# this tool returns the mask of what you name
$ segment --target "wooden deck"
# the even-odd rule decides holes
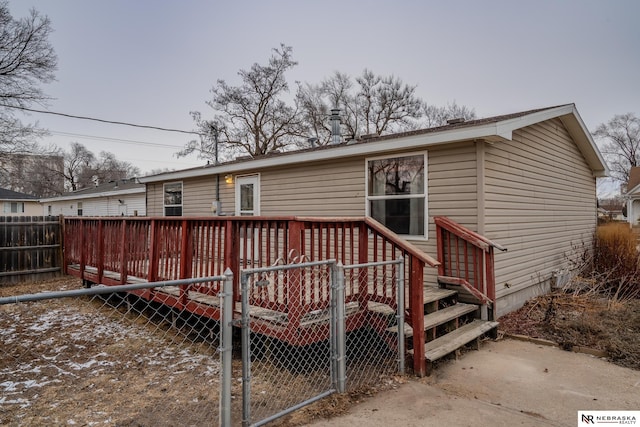
[[[233,272],[234,315],[240,317],[240,272],[250,269],[333,259],[345,266],[366,265],[404,258],[403,275],[393,266],[357,271],[345,278],[346,330],[350,331],[369,326],[384,336],[397,307],[396,286],[387,277],[404,277],[405,319],[413,331],[414,369],[419,375],[425,373],[424,342],[424,311],[438,302],[443,292],[424,285],[425,268],[437,267],[439,276],[459,277],[494,302],[493,249],[495,244],[443,217],[435,217],[438,255],[439,262],[399,237],[371,218],[247,217],[170,217],[154,218],[132,217],[110,218],[65,218],[64,237],[64,270],[87,282],[114,285],[175,280],[223,275],[227,269]],[[313,273],[298,282],[270,277],[250,294],[251,331],[268,335],[295,345],[305,345],[327,339],[330,329],[327,322],[330,290],[329,274],[322,279]],[[134,291],[141,297],[217,320],[221,318],[217,294],[222,290],[219,281],[203,285],[187,285],[155,291]]]

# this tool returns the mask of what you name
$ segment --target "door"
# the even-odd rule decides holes
[[[260,216],[259,178],[259,175],[252,175],[250,176],[240,176],[236,178],[235,197],[235,214],[238,216]]]

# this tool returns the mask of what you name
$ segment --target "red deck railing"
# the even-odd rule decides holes
[[[370,218],[235,217],[183,218],[127,218],[65,218],[65,267],[69,273],[88,281],[110,285],[121,284],[137,280],[156,281],[220,275],[229,267],[234,274],[234,297],[240,301],[239,271],[243,269],[302,262],[334,259],[346,265],[393,260],[403,256],[405,260],[405,284],[408,301],[405,318],[414,329],[414,367],[419,374],[424,371],[423,287],[425,266],[436,267],[440,263]],[[251,304],[285,313],[294,312],[293,324],[308,312],[329,307],[328,283],[310,278],[307,282],[292,289],[284,280],[274,292],[257,293],[251,296]],[[395,285],[376,283],[377,277],[364,273],[349,277],[345,288],[346,302],[357,301],[365,308],[370,301],[386,304],[397,309]],[[220,290],[215,283],[198,285],[182,286],[179,300],[186,304],[189,289],[216,296]]]
[[[494,248],[503,251],[507,251],[503,247],[481,235],[474,232],[446,217],[438,216],[433,218],[436,225],[438,259],[440,263],[437,273],[441,276],[447,276],[461,279],[467,283],[474,289],[486,297],[494,305],[496,298],[495,288]]]

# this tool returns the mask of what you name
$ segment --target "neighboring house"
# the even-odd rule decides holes
[[[626,186],[626,190],[623,195],[627,203],[627,207],[626,218],[630,225],[639,225],[640,221],[640,167],[632,167],[629,176],[629,180]]]
[[[1,216],[38,216],[42,215],[42,209],[37,197],[22,193],[2,188],[0,188],[0,203],[2,206]]]
[[[340,144],[235,161],[139,178],[147,187],[147,214],[151,216],[259,215],[266,216],[371,216],[430,255],[436,258],[435,216],[446,216],[508,248],[507,252],[496,253],[495,260],[497,315],[519,308],[530,297],[548,291],[551,285],[567,276],[568,258],[580,243],[591,243],[597,221],[596,177],[606,176],[608,169],[591,136],[573,104],[465,122],[456,121],[446,126],[347,142]],[[427,281],[434,284],[436,271],[428,271]]]
[[[41,199],[45,215],[84,216],[146,216],[145,185],[133,179],[112,181],[98,186],[67,193],[57,197]]]

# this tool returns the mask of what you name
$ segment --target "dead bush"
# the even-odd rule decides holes
[[[577,267],[581,273],[577,280],[569,284],[569,288],[578,294],[592,293],[605,297],[612,301],[636,299],[640,298],[640,256],[637,238],[627,224],[617,223],[609,223],[598,227],[594,238],[592,251],[584,251],[585,255],[580,259],[580,263]]]

